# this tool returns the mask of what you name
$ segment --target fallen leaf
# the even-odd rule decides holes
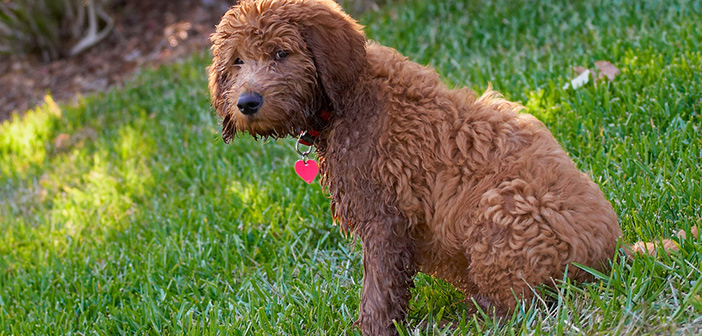
[[[569,82],[564,85],[563,89],[567,89],[570,87],[574,88],[572,89],[577,89],[581,87],[589,82],[590,72],[591,74],[590,70],[586,70],[576,77]]]
[[[607,61],[602,60],[600,61],[595,62],[596,67],[599,69],[600,73],[598,77],[598,79],[602,79],[604,75],[606,77],[611,81],[613,81],[615,77],[619,74],[620,74],[620,70],[615,66],[611,63]]]

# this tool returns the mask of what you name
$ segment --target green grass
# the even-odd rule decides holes
[[[156,70],[144,70],[123,87],[82,98],[74,105],[57,105],[51,101],[24,116],[0,124],[0,335],[326,335],[359,334],[353,326],[361,290],[360,247],[331,223],[326,196],[318,185],[308,186],[293,174],[293,141],[261,143],[242,136],[226,147],[219,138],[219,128],[207,101],[205,69],[209,59],[205,54]],[[617,0],[512,2],[507,0],[447,0],[428,3],[406,1],[363,18],[369,37],[396,48],[419,63],[433,65],[450,86],[467,86],[482,92],[489,84],[545,122],[578,165],[599,184],[618,212],[626,241],[653,240],[702,223],[702,115],[702,4],[698,1],[649,1],[636,5]],[[589,284],[563,284],[547,295],[556,303],[549,306],[538,300],[529,308],[519,308],[504,324],[465,315],[462,295],[444,283],[422,274],[417,277],[407,323],[400,326],[403,335],[466,334],[700,334],[702,330],[702,250],[698,240],[681,240],[681,252],[657,258],[641,257],[629,263],[614,260],[613,270]],[[612,82],[602,82],[575,90],[561,88],[573,76],[572,65],[593,67],[596,60],[610,60],[623,72]]]

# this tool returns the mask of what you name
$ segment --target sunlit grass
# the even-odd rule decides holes
[[[291,167],[296,159],[291,141],[260,143],[243,136],[227,146],[220,141],[218,124],[209,106],[205,68],[210,60],[204,53],[178,64],[144,71],[122,87],[80,99],[73,105],[56,105],[49,97],[43,106],[0,125],[0,335],[106,334],[151,335],[353,335],[362,277],[359,246],[332,225],[326,197],[318,185],[309,186],[296,177]],[[464,1],[401,2],[363,18],[369,37],[396,48],[419,63],[433,65],[449,86],[467,86],[481,92],[491,85],[545,122],[579,167],[599,184],[619,214],[626,242],[670,237],[676,230],[702,224],[702,130],[702,4],[695,1],[650,1],[633,3],[607,0],[567,2]],[[527,308],[522,306],[504,323],[465,314],[463,296],[444,282],[422,274],[417,277],[407,323],[399,326],[404,335],[475,334],[698,334],[702,333],[701,252],[699,241],[680,240],[681,251],[668,256],[614,262],[613,270],[589,284],[564,283]],[[572,66],[592,67],[597,60],[609,60],[621,70],[619,77],[575,90],[561,89],[573,77]]]
[[[27,169],[31,165],[40,163],[46,158],[46,148],[45,144],[50,141],[51,132],[55,127],[57,119],[61,118],[62,113],[61,109],[50,96],[46,96],[44,104],[33,110],[29,111],[21,118],[16,115],[11,119],[0,124],[0,154],[2,154],[2,160],[0,160],[0,171],[5,175],[22,172]]]

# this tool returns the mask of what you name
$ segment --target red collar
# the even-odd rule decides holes
[[[306,146],[312,146],[319,135],[321,129],[325,128],[328,124],[332,116],[332,112],[324,108],[320,110],[319,115],[321,122],[317,123],[319,127],[316,129],[312,129],[302,132],[299,139],[300,143]]]

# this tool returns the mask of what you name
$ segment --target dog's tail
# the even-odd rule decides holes
[[[677,242],[671,239],[664,239],[660,241],[648,242],[641,241],[630,245],[625,245],[624,250],[629,258],[631,258],[638,254],[646,254],[656,256],[661,251],[667,253],[674,251],[678,251],[679,247]],[[688,236],[684,230],[680,230],[674,235],[680,239],[684,239]],[[697,227],[692,227],[690,231],[691,235],[697,240],[699,237]]]

